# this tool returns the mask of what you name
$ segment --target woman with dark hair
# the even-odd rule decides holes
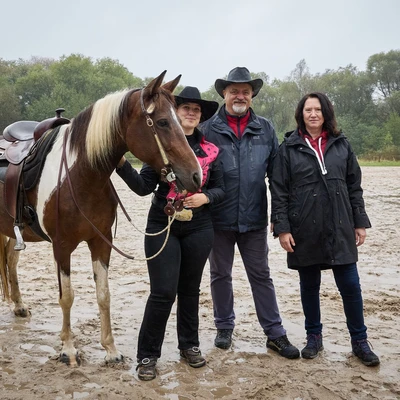
[[[278,236],[281,245],[287,252],[288,267],[298,271],[300,282],[300,291],[308,342],[301,352],[303,358],[314,359],[323,348],[320,306],[321,270],[331,269],[342,299],[347,326],[350,334],[353,353],[367,366],[379,365],[379,358],[372,351],[367,340],[367,328],[364,323],[363,303],[357,267],[358,256],[357,247],[364,243],[366,236],[366,228],[372,227],[365,211],[361,181],[361,170],[351,147],[346,138],[337,128],[333,106],[325,94],[314,92],[303,97],[299,103],[295,113],[297,129],[287,134],[274,160],[271,183],[272,208],[271,219],[274,236]]]
[[[212,246],[214,234],[209,205],[219,203],[225,195],[223,175],[218,156],[219,151],[216,146],[205,140],[197,126],[214,115],[218,107],[218,102],[202,100],[198,88],[187,86],[175,99],[178,117],[189,144],[196,155],[203,172],[202,186],[198,193],[179,194],[175,184],[162,181],[157,173],[145,163],[139,174],[123,156],[117,168],[117,172],[133,191],[142,196],[154,193],[148,216],[146,231],[149,235],[145,237],[145,254],[150,258],[147,262],[150,284],[150,290],[138,339],[137,360],[138,377],[142,380],[153,380],[156,376],[156,363],[160,356],[166,328],[172,307],[177,296],[177,309],[176,313],[178,344],[181,358],[194,368],[202,367],[207,363],[199,348],[198,330],[199,326],[199,303],[200,285],[204,267]],[[173,206],[178,211],[171,225],[169,238],[159,256],[153,257],[164,245],[166,234],[165,229],[168,223],[168,217]],[[161,235],[153,235],[163,230]]]

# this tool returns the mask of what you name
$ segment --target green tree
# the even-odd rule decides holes
[[[2,133],[5,127],[14,122],[23,118],[20,112],[20,106],[19,102],[18,97],[15,92],[15,88],[11,85],[0,84],[0,133]]]
[[[349,65],[346,67],[341,67],[336,70],[327,70],[323,75],[317,75],[315,84],[316,90],[323,91],[327,95],[334,105],[336,115],[344,115],[348,114],[367,120],[371,117],[370,108],[373,104],[372,94],[374,89],[366,73],[358,71],[356,67]]]
[[[389,97],[396,91],[400,91],[400,50],[392,50],[386,53],[383,52],[370,56],[367,62],[367,70],[370,76],[371,80],[374,84],[377,91],[385,98]]]
[[[400,151],[400,116],[396,113],[392,113],[389,118],[385,123],[383,126],[384,133],[388,135],[390,135],[391,139],[393,145],[398,147]]]
[[[91,58],[78,54],[73,54],[67,57],[63,57],[58,61],[35,64],[28,69],[25,75],[16,80],[16,86],[21,99],[25,119],[41,120],[54,115],[55,109],[61,107],[66,109],[65,116],[71,118],[106,94],[127,88],[139,87],[143,86],[143,81],[133,75],[120,63],[109,58],[104,58],[93,62]]]

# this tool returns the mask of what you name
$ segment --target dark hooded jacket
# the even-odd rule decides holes
[[[268,222],[267,213],[268,209],[265,178],[270,175],[272,158],[278,147],[278,141],[272,124],[266,119],[256,115],[251,108],[249,121],[239,141],[234,132],[228,124],[224,105],[217,114],[202,124],[201,129],[207,140],[218,146],[220,150],[219,157],[221,161],[224,173],[225,191],[226,195],[224,200],[211,208],[214,228],[220,230],[226,230],[244,232],[266,228]]]
[[[287,255],[289,268],[296,269],[307,266],[318,265],[325,268],[357,262],[358,256],[355,238],[355,228],[369,228],[371,225],[365,209],[361,184],[361,170],[351,147],[343,133],[336,137],[329,135],[324,154],[324,160],[327,173],[324,175],[314,152],[306,143],[296,130],[287,134],[274,160],[272,179],[270,178],[272,202],[271,221],[274,225],[274,235],[290,232],[295,240],[294,252]]]

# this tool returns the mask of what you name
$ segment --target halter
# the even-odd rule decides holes
[[[172,182],[176,180],[176,176],[170,166],[170,164],[164,149],[155,129],[153,120],[151,119],[150,114],[146,108],[145,108],[143,96],[144,91],[142,88],[140,95],[140,103],[142,111],[146,119],[146,124],[150,127],[154,134],[155,139],[161,155],[165,167],[161,169],[161,174],[168,182]],[[154,108],[151,108],[151,112],[153,112]]]

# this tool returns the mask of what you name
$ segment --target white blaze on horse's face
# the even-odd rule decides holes
[[[47,156],[40,179],[38,184],[37,203],[36,209],[39,223],[43,231],[48,234],[43,224],[44,212],[47,203],[57,188],[60,161],[62,158],[62,151],[64,135],[65,130],[70,126],[69,124],[61,126],[58,136],[53,145],[52,149]],[[76,161],[77,157],[76,153],[72,154],[68,149],[66,152],[67,162],[70,170]],[[65,178],[65,169],[63,168],[61,179],[61,184]],[[68,138],[67,149],[71,146]]]
[[[174,121],[180,128],[183,133],[183,129],[181,125],[176,112],[174,108],[171,106],[170,110],[171,116]]]

